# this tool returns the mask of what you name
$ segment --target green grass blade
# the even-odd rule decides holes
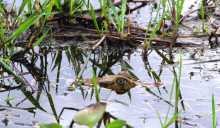
[[[92,18],[94,24],[97,30],[100,32],[100,29],[97,21],[96,14],[96,13],[91,3],[89,1],[87,7],[89,10],[89,14]]]
[[[216,96],[212,95],[212,128],[216,128],[217,126],[217,121],[216,114],[215,101],[215,97]]]
[[[8,39],[8,41],[11,41],[17,38],[24,32],[34,24],[37,22],[35,21],[38,21],[41,16],[44,16],[42,15],[34,15],[30,17],[25,21],[25,22],[20,25],[18,29],[16,29]]]
[[[95,90],[96,100],[98,102],[100,102],[100,98],[99,91],[100,90],[98,82],[96,75],[96,71],[97,70],[93,69],[93,73],[92,82]]]
[[[119,23],[118,22],[119,26],[120,32],[123,32],[124,31],[125,17],[126,10],[127,4],[127,0],[122,0],[121,11],[120,9],[121,13],[118,21]]]
[[[19,8],[18,15],[19,15],[23,12],[26,5],[28,5],[28,1],[30,0],[23,0],[22,3]]]
[[[164,125],[163,128],[169,128],[170,125],[174,124],[178,116],[178,114],[174,114],[172,118],[167,122],[168,123]]]
[[[34,97],[32,92],[28,91],[24,88],[21,88],[22,93],[23,93],[28,100],[37,108],[45,112],[47,111],[42,107],[41,106],[38,100],[35,98]]]
[[[62,5],[60,0],[54,0],[54,4],[56,8],[60,11],[62,10],[62,6],[60,5]]]
[[[49,30],[48,30],[44,33],[43,34],[39,39],[38,37],[37,41],[33,44],[33,47],[35,47],[39,45],[40,45],[41,42],[45,39],[48,34]]]
[[[57,114],[56,109],[54,104],[53,99],[50,93],[48,92],[47,91],[47,95],[51,109],[52,109],[53,115],[54,115],[57,122],[59,121],[59,118]]]
[[[32,6],[32,0],[27,0],[28,4],[28,11],[31,15],[33,13],[31,13],[33,9]]]
[[[70,6],[69,4],[70,8],[70,16],[73,16],[74,12],[75,0],[70,0]]]
[[[60,50],[58,50],[55,55],[55,58],[52,59],[52,62],[54,66],[53,66],[51,70],[53,71],[57,66],[58,68],[58,65],[60,65],[62,61],[62,51]]]

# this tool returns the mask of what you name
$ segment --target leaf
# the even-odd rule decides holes
[[[92,83],[94,87],[95,91],[96,101],[99,102],[100,100],[100,93],[99,95],[100,89],[99,85],[96,74],[96,69],[93,68],[93,74],[92,79]]]
[[[70,9],[70,15],[73,16],[75,9],[74,5],[75,7],[75,0],[70,0],[70,5],[69,3]]]
[[[19,26],[20,27],[16,29],[8,39],[8,42],[13,40],[20,36],[23,32],[24,32],[31,26],[35,23],[36,23],[36,20],[37,22],[42,15],[43,17],[42,13],[41,15],[34,15],[30,17],[23,23]]]
[[[91,128],[100,121],[104,114],[106,109],[106,103],[101,102],[97,102],[99,103],[89,105],[89,106],[77,112],[74,117],[74,121],[78,124],[82,125],[86,125],[90,127]]]
[[[54,65],[51,70],[53,71],[53,70],[61,64],[62,58],[62,51],[60,50],[59,49],[56,53],[55,58],[52,60]]]
[[[152,70],[151,72],[153,76],[154,80],[155,78],[157,82],[161,82],[160,76],[158,76],[156,72]]]
[[[59,121],[59,118],[57,114],[56,109],[54,104],[53,99],[50,93],[48,92],[47,91],[47,95],[49,102],[50,105],[54,116],[55,116],[56,120]]]
[[[61,1],[59,0],[54,0],[54,4],[56,8],[60,11],[62,10],[62,8]]]
[[[166,125],[162,127],[164,128],[169,128],[176,120],[178,118],[178,114],[174,114],[172,118],[165,124]]]
[[[9,74],[13,75],[15,79],[19,82],[20,82],[25,85],[27,85],[24,83],[26,83],[21,77],[16,74],[10,66],[10,65],[6,63],[4,59],[1,58],[0,61],[0,66]],[[21,90],[28,100],[37,108],[43,111],[47,111],[45,110],[41,107],[39,103],[33,96],[31,92],[27,91],[25,87],[22,87]]]
[[[132,67],[127,61],[123,60],[122,61],[121,65],[122,69],[126,70],[133,69]]]
[[[113,121],[107,125],[107,128],[123,128],[126,124],[126,122],[122,120],[115,120]]]
[[[97,20],[97,18],[95,10],[89,0],[87,7],[89,10],[89,14],[92,18],[94,24],[97,30],[100,32],[100,30]]]
[[[155,49],[156,53],[168,64],[173,64],[173,61],[168,59],[166,56],[157,49]]]
[[[120,11],[121,13],[119,17],[118,23],[120,31],[121,32],[125,31],[124,30],[125,18],[126,12],[127,0],[122,0],[122,3]]]
[[[212,128],[216,128],[217,126],[217,121],[216,114],[215,101],[215,97],[216,96],[212,95]]]
[[[37,39],[37,40],[33,45],[33,47],[40,45],[40,43],[44,40],[47,35],[49,31],[48,29],[41,37]]]
[[[130,90],[129,89],[128,94],[127,92],[130,102],[132,99],[132,98]]]
[[[18,15],[19,15],[23,12],[25,7],[28,3],[28,0],[23,0],[22,3],[19,8]]]
[[[55,3],[55,0],[50,0],[45,9],[46,14],[47,13],[51,13],[52,11],[52,9]]]
[[[40,128],[63,128],[62,125],[61,125],[57,123],[51,123],[49,124],[39,124]]]
[[[37,108],[45,112],[47,111],[40,106],[42,105],[40,105],[38,100],[37,100],[33,97],[33,93],[32,93],[28,91],[24,88],[21,88],[21,90],[27,99]]]

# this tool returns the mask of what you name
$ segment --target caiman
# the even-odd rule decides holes
[[[102,87],[108,89],[110,89],[114,91],[118,94],[123,94],[127,92],[132,88],[133,88],[139,84],[140,84],[145,87],[149,87],[153,84],[148,84],[139,82],[138,79],[137,79],[131,75],[126,71],[123,71],[118,74],[114,75],[107,75],[102,77],[98,77],[97,80],[97,81],[101,88]],[[90,79],[84,79],[82,83],[82,85],[89,86],[93,86],[92,80]],[[156,86],[158,86],[157,84]]]

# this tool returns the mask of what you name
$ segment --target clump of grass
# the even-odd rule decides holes
[[[90,2],[89,0],[88,3],[83,2],[85,3],[88,10],[89,10],[89,14],[92,18],[94,24],[97,30],[100,32],[100,29],[98,24],[97,17],[95,10],[93,6]]]
[[[120,9],[119,7],[117,11],[117,9],[114,5],[113,7],[113,3],[111,7],[112,8],[112,12],[113,16],[112,19],[115,26],[117,30],[117,31],[122,33],[124,32],[125,22],[125,16],[127,4],[127,0],[122,0],[122,5],[121,3]]]
[[[4,5],[2,0],[0,2],[0,42],[2,43],[5,39],[5,33],[6,29],[5,31],[6,28],[3,26],[5,26],[4,21],[4,17],[5,5]]]
[[[170,52],[172,49],[173,44],[175,44],[178,34],[178,29],[181,22],[182,13],[184,2],[184,0],[160,0],[160,1],[157,7],[154,11],[156,13],[155,16],[153,16],[149,23],[146,29],[151,31],[150,32],[150,34],[148,34],[149,31],[146,32],[148,33],[145,35],[150,35],[146,38],[144,44],[144,48],[150,48],[151,43],[153,38],[157,36],[157,34],[170,35],[173,39],[171,46]],[[172,28],[171,35],[170,33],[161,31],[161,29],[163,30],[165,22],[167,20],[171,21],[173,26]],[[173,58],[171,57],[170,57],[171,59]],[[171,52],[170,53],[171,55]]]
[[[125,17],[126,17],[127,4],[127,0],[122,0],[121,3],[120,7],[116,7],[111,1],[107,1],[99,0],[99,4],[101,9],[101,14],[100,16],[104,18],[104,19],[101,24],[103,26],[99,26],[98,23],[97,19],[97,15],[92,4],[88,2],[87,8],[89,11],[89,13],[93,20],[95,26],[97,30],[101,30],[108,31],[111,29],[112,23],[118,32],[123,35],[125,26],[125,21],[126,21]],[[103,28],[100,28],[101,27]]]

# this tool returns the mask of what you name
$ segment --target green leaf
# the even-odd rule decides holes
[[[20,76],[15,73],[17,72],[14,72],[10,65],[5,62],[7,61],[2,58],[0,58],[0,66],[9,74],[13,75],[16,80],[21,83],[25,85],[27,85],[24,83],[26,83]],[[33,93],[29,91],[27,91],[25,87],[22,87],[21,90],[28,100],[37,108],[43,111],[47,111],[43,109],[40,105],[38,101],[33,97]]]
[[[34,15],[30,17],[26,20],[26,21],[19,26],[20,27],[16,29],[9,38],[8,41],[11,41],[17,38],[18,37],[24,32],[31,26],[35,23],[37,22],[35,21],[38,21],[41,16],[44,16],[42,15]]]
[[[92,128],[94,126],[100,121],[104,114],[106,109],[106,103],[102,103],[101,102],[94,104],[90,105],[87,107],[77,112],[74,117],[74,121],[78,124],[82,125],[86,125],[90,128]]]
[[[153,76],[154,80],[155,78],[157,82],[161,82],[160,77],[161,76],[158,76],[156,72],[153,70],[151,70],[151,72]]]
[[[33,47],[40,45],[40,43],[44,40],[47,35],[49,31],[48,29],[41,37],[37,39],[37,40],[33,45]]]
[[[50,105],[54,116],[55,116],[56,120],[59,121],[59,118],[57,114],[56,109],[54,104],[53,99],[50,93],[48,92],[47,91],[47,95],[49,102]]]
[[[55,57],[52,61],[54,65],[53,66],[51,70],[53,71],[57,66],[58,68],[61,63],[62,59],[62,51],[60,50],[59,49],[56,53]]]
[[[40,128],[63,128],[62,125],[61,125],[57,123],[51,123],[49,124],[39,124]]]
[[[118,23],[120,31],[121,32],[125,31],[124,30],[125,18],[126,11],[127,1],[127,0],[122,0],[122,3],[120,11],[121,13],[119,17]]]
[[[19,8],[18,15],[19,15],[23,12],[25,7],[28,3],[28,0],[23,0],[22,3]]]
[[[123,128],[126,124],[126,122],[122,120],[115,120],[113,121],[107,125],[107,128]]]
[[[69,3],[70,9],[70,15],[73,16],[74,12],[75,0],[70,0],[70,5]]]
[[[24,88],[21,88],[22,93],[23,93],[28,100],[37,108],[45,112],[46,112],[46,110],[42,108],[38,100],[34,99],[36,98],[34,97],[32,92],[28,91]]]
[[[100,100],[100,93],[99,95],[100,89],[99,85],[96,74],[96,69],[93,68],[92,84],[93,84],[95,90],[96,100],[98,103]]]
[[[132,99],[132,98],[130,90],[129,89],[128,94],[127,92],[130,102]]]
[[[56,8],[60,11],[62,10],[62,8],[61,1],[59,0],[54,0],[54,4]]]
[[[99,25],[98,25],[96,13],[94,8],[90,2],[89,0],[87,7],[89,10],[89,14],[92,18],[94,24],[97,30],[100,31]]]
[[[177,118],[178,118],[178,114],[174,114],[172,118],[162,127],[164,128],[168,128],[173,124],[174,124]]]
[[[215,97],[216,96],[212,95],[212,128],[216,128],[217,126],[217,121],[216,114],[215,101]]]

